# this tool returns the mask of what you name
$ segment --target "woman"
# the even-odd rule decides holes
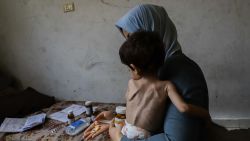
[[[169,80],[174,83],[179,92],[183,97],[186,102],[200,106],[208,109],[208,92],[206,82],[202,72],[198,65],[193,61],[187,57],[182,53],[181,48],[177,40],[177,34],[176,29],[173,23],[167,14],[164,8],[159,6],[146,4],[136,6],[132,9],[117,22],[116,25],[124,37],[128,38],[130,34],[139,30],[151,31],[158,32],[165,44],[165,60],[164,64],[159,71],[158,79],[165,80]],[[164,133],[157,134],[147,139],[147,140],[152,141],[197,141],[204,140],[203,137],[204,122],[199,119],[190,117],[184,114],[182,114],[177,110],[173,104],[169,104],[167,110],[164,123]],[[129,141],[129,139],[124,136],[120,133],[120,130],[116,128],[111,124],[110,127],[103,125],[99,131],[95,133],[90,133],[91,127],[84,132],[84,136],[87,140],[96,136],[109,128],[110,138],[115,141]],[[102,119],[112,119],[112,112],[107,111],[102,113],[97,116],[97,120]]]

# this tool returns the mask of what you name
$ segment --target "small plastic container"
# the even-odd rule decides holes
[[[72,110],[71,109],[68,113],[67,117],[68,119],[68,124],[70,124],[74,122],[75,118],[74,114]]]
[[[116,109],[116,114],[114,124],[115,122],[115,127],[120,128],[118,129],[123,129],[121,128],[125,125],[126,113],[126,107],[121,106],[117,106]]]
[[[65,130],[66,134],[73,136],[77,134],[87,128],[90,124],[88,120],[84,119],[80,119],[70,124],[69,126],[65,127]]]
[[[92,101],[86,101],[85,104],[86,109],[86,113],[87,117],[91,117],[93,114],[93,108]]]

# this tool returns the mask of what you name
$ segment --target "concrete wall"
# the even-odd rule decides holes
[[[249,93],[250,89],[250,58],[249,54],[250,50],[250,20],[249,16],[250,10],[250,1],[246,0],[156,0],[135,0],[131,1],[127,0],[0,0],[0,52],[1,58],[0,62],[1,68],[6,70],[12,74],[22,82],[23,87],[30,86],[42,92],[56,97],[60,99],[71,100],[80,100],[87,99],[96,101],[111,102],[124,102],[123,98],[129,76],[127,68],[120,63],[118,53],[118,49],[120,45],[124,40],[118,31],[114,26],[115,21],[135,5],[139,3],[152,3],[164,6],[176,25],[179,35],[179,40],[182,45],[183,51],[200,65],[203,70],[208,83],[210,98],[210,107],[211,113],[214,118],[227,118],[231,119],[236,118],[250,118],[250,97]],[[75,2],[75,12],[63,13],[63,4],[69,2]]]

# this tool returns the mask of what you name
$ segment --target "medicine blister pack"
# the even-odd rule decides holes
[[[72,136],[77,134],[87,128],[90,124],[90,122],[88,120],[84,119],[80,119],[72,123],[66,127],[65,126],[65,131],[68,135],[72,135]]]

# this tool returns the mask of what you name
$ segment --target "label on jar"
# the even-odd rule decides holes
[[[114,120],[115,127],[120,128],[118,129],[122,129],[122,128],[125,124],[125,119],[122,119],[115,117],[115,122]]]
[[[72,119],[68,119],[68,124],[70,124],[74,122],[74,120]]]

